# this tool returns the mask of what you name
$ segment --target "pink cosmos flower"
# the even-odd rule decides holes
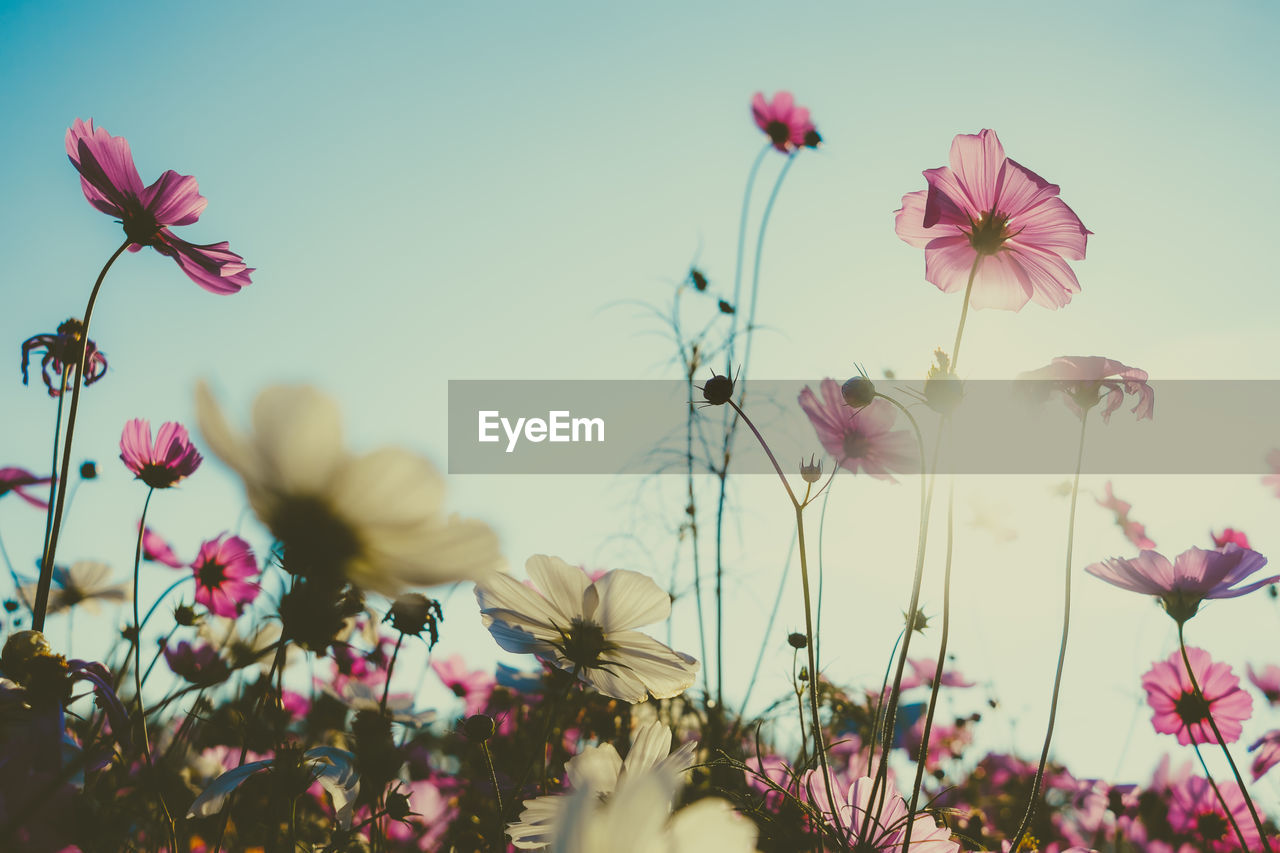
[[[1261,691],[1271,706],[1280,705],[1280,667],[1273,664],[1264,667],[1261,672],[1255,671],[1252,665],[1247,665],[1247,674],[1249,679],[1259,691]]]
[[[856,474],[861,471],[879,479],[897,482],[891,472],[915,472],[919,467],[915,441],[908,430],[893,430],[897,412],[889,402],[878,399],[856,411],[844,402],[840,385],[836,380],[828,378],[821,382],[822,402],[808,386],[799,394],[799,404],[811,421],[825,451],[838,460],[838,464]]]
[[[1193,776],[1173,789],[1168,818],[1175,832],[1186,833],[1209,844],[1205,849],[1221,853],[1231,853],[1238,850],[1238,839],[1209,781],[1203,777]],[[1237,786],[1223,783],[1218,788],[1251,851],[1255,850],[1260,838],[1245,801]]]
[[[1254,782],[1256,782],[1273,767],[1280,763],[1280,729],[1275,729],[1266,733],[1249,748],[1250,753],[1258,752],[1251,767]]]
[[[1154,390],[1148,385],[1148,372],[1122,364],[1115,360],[1101,357],[1065,356],[1053,359],[1050,364],[1042,368],[1020,374],[1018,379],[1040,383],[1036,388],[1046,395],[1051,392],[1060,393],[1068,407],[1079,416],[1106,399],[1101,414],[1105,423],[1120,406],[1126,394],[1138,398],[1132,411],[1138,420],[1151,419],[1154,405]]]
[[[779,91],[770,102],[765,100],[763,93],[757,91],[752,100],[752,113],[756,124],[771,140],[775,149],[783,153],[790,153],[803,146],[816,147],[821,141],[809,116],[809,109],[795,104],[793,95],[786,91]]]
[[[1210,534],[1214,543],[1215,548],[1223,548],[1228,544],[1234,544],[1242,548],[1249,549],[1251,546],[1247,535],[1242,531],[1227,526],[1220,534],[1214,533],[1211,529]]]
[[[960,853],[960,845],[952,841],[950,830],[937,824],[936,820],[927,813],[908,814],[907,804],[896,792],[890,791],[879,809],[871,804],[873,779],[865,776],[857,779],[849,786],[844,803],[839,804],[839,828],[849,833],[848,839],[853,849],[870,853],[890,853],[901,849],[908,821],[912,823],[911,850],[915,853]],[[821,807],[826,800],[820,775],[810,773],[808,782],[811,801]],[[876,797],[878,802],[884,793],[882,787]]]
[[[48,509],[48,502],[26,491],[27,487],[31,486],[49,484],[52,478],[47,477],[38,477],[28,470],[17,467],[10,466],[0,468],[0,497],[11,492],[27,503],[40,509]]]
[[[926,770],[931,772],[939,768],[943,762],[959,757],[974,740],[973,726],[968,725],[968,720],[961,718],[956,725],[942,723],[934,724],[930,730],[928,749],[924,756]],[[925,717],[921,716],[916,722],[904,735],[903,745],[914,761],[918,761],[922,751]]]
[[[245,605],[254,600],[260,591],[258,585],[249,580],[260,573],[250,544],[240,537],[223,533],[214,539],[204,542],[191,566],[196,582],[195,600],[217,616],[237,617]]]
[[[66,150],[72,163],[80,173],[82,189],[88,202],[98,210],[121,220],[132,252],[148,246],[173,259],[194,282],[210,292],[222,294],[234,293],[250,283],[251,268],[247,267],[240,256],[230,251],[228,242],[203,245],[191,244],[175,236],[168,228],[196,223],[208,201],[199,194],[196,179],[168,170],[149,186],[144,188],[126,139],[109,135],[105,129],[78,119],[66,133]]]
[[[1226,743],[1239,740],[1243,724],[1252,714],[1252,699],[1239,685],[1239,681],[1228,664],[1212,662],[1208,652],[1189,646],[1187,654],[1204,698],[1196,696],[1180,651],[1173,652],[1167,660],[1158,662],[1141,679],[1153,712],[1152,724],[1157,732],[1176,735],[1180,745],[1217,742],[1208,721],[1210,713]]]
[[[1135,559],[1113,558],[1087,566],[1085,571],[1120,588],[1159,597],[1167,613],[1180,624],[1194,616],[1202,600],[1239,597],[1280,579],[1280,574],[1241,586],[1236,586],[1266,564],[1266,558],[1257,552],[1228,544],[1222,551],[1208,551],[1193,547],[1179,555],[1173,564],[1155,550],[1143,550]]]
[[[121,459],[134,475],[152,488],[166,488],[172,486],[194,473],[202,461],[202,457],[191,444],[187,430],[178,423],[166,422],[159,429],[154,446],[151,441],[151,426],[147,419],[133,419],[126,424],[121,440]]]
[[[1097,499],[1098,504],[1114,513],[1116,523],[1121,529],[1126,538],[1134,545],[1140,549],[1144,550],[1155,549],[1156,543],[1147,536],[1144,525],[1129,518],[1129,513],[1132,507],[1130,503],[1117,498],[1113,492],[1112,485],[1109,480],[1105,485],[1106,497],[1102,499]]]
[[[147,561],[158,562],[171,568],[185,568],[188,564],[176,555],[169,543],[149,527],[144,527],[142,538],[142,558]]]
[[[937,665],[936,659],[924,658],[908,659],[911,672],[904,675],[899,689],[905,690],[917,687],[925,687],[932,688]],[[974,687],[976,682],[969,681],[957,672],[944,670],[940,686],[963,688]]]
[[[924,171],[929,189],[905,195],[895,220],[898,236],[912,246],[925,249],[926,279],[946,293],[965,291],[971,270],[975,271],[971,302],[974,308],[990,307],[1018,311],[1030,300],[1053,310],[1066,305],[1081,288],[1066,260],[1083,260],[1089,232],[1070,208],[1058,198],[1059,188],[1007,157],[994,131],[984,130],[976,135],[956,135],[951,147],[950,165]]]
[[[84,326],[80,320],[72,318],[62,322],[54,334],[40,334],[27,339],[22,346],[22,362],[23,384],[27,385],[29,357],[36,351],[42,349],[46,352],[40,362],[42,378],[50,396],[56,398],[61,394],[61,377],[64,367],[78,365],[81,357],[84,338]],[[84,387],[93,384],[103,377],[107,369],[106,357],[90,339],[87,349],[87,364],[84,368],[82,377]]]
[[[431,659],[431,667],[446,687],[450,689],[457,697],[465,700],[465,716],[483,713],[496,682],[492,674],[483,670],[470,670],[462,655],[453,655],[441,660]]]
[[[219,655],[217,649],[207,644],[193,645],[187,641],[182,641],[175,647],[164,647],[164,655],[171,671],[193,684],[202,685],[210,685],[222,682],[230,675],[230,667]]]

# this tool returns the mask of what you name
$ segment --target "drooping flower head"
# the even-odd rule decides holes
[[[971,270],[976,270],[971,299],[973,308],[989,307],[1018,311],[1030,300],[1050,309],[1064,307],[1081,288],[1066,260],[1083,260],[1089,232],[1070,208],[1058,198],[1059,188],[1007,157],[994,131],[984,130],[976,135],[956,135],[951,147],[950,165],[924,171],[929,189],[905,195],[895,220],[898,236],[911,245],[925,250],[926,279],[946,293],[965,291]]]
[[[1098,504],[1114,513],[1116,523],[1121,529],[1126,538],[1134,545],[1140,549],[1146,550],[1155,549],[1156,543],[1146,535],[1145,525],[1130,518],[1129,514],[1132,508],[1131,503],[1118,498],[1114,495],[1112,484],[1109,480],[1105,485],[1105,497],[1097,499]]]
[[[31,486],[49,484],[52,478],[47,477],[39,477],[25,469],[13,466],[0,467],[0,497],[12,493],[27,503],[40,509],[48,509],[48,502],[30,493],[26,489]]]
[[[1054,358],[1050,364],[1042,368],[1020,374],[1018,380],[1033,383],[1033,395],[1044,397],[1051,393],[1059,393],[1070,410],[1079,416],[1106,400],[1101,413],[1104,422],[1109,422],[1110,417],[1121,405],[1126,394],[1137,398],[1133,411],[1138,420],[1151,419],[1154,405],[1154,390],[1149,386],[1147,372],[1104,357],[1064,357]]]
[[[196,558],[191,564],[196,584],[195,600],[217,616],[232,617],[239,615],[245,605],[254,600],[260,591],[258,585],[249,580],[260,573],[250,544],[240,537],[224,533],[203,543]]]
[[[862,471],[876,478],[896,482],[893,473],[918,471],[919,464],[915,441],[907,430],[894,429],[897,411],[885,400],[875,399],[868,405],[856,410],[846,404],[838,381],[828,378],[821,383],[822,401],[807,387],[799,394],[799,404],[810,420],[824,449],[837,460],[839,465],[855,473]]]
[[[1169,812],[1169,823],[1174,830],[1207,843],[1202,849],[1216,853],[1231,853],[1239,849],[1239,842],[1229,819],[1209,781],[1205,777],[1193,776],[1173,788]],[[1260,837],[1249,812],[1248,806],[1238,787],[1232,784],[1218,785],[1218,791],[1230,810],[1230,814],[1251,850],[1256,850]]]
[[[604,695],[636,704],[650,696],[667,699],[678,695],[693,684],[700,664],[694,659],[632,629],[665,620],[670,616],[671,597],[646,575],[616,568],[594,583],[583,570],[555,557],[535,555],[525,564],[536,590],[500,572],[476,584],[475,592],[485,624],[501,648],[514,653],[532,653],[563,670],[573,673]]]
[[[37,351],[43,349],[45,353],[40,362],[42,378],[51,397],[59,397],[61,392],[61,375],[65,367],[79,365],[84,345],[84,326],[80,320],[72,318],[62,322],[54,334],[40,334],[27,339],[22,346],[22,362],[23,384],[27,385],[29,358]],[[82,377],[83,385],[87,386],[95,383],[105,375],[107,364],[105,356],[90,339],[87,346],[87,356]]]
[[[502,565],[496,535],[485,523],[443,514],[444,479],[429,461],[404,449],[388,447],[357,456],[343,448],[339,409],[333,400],[310,387],[272,387],[260,392],[253,406],[253,432],[245,436],[228,425],[206,385],[197,387],[197,420],[210,449],[242,478],[251,508],[285,547],[284,568],[299,576],[330,579],[344,577],[356,586],[396,596],[404,585],[423,586],[482,578]]]
[[[119,218],[135,252],[147,245],[173,259],[194,282],[210,292],[222,294],[234,293],[250,283],[251,268],[247,267],[240,256],[230,251],[227,242],[203,245],[191,244],[174,235],[168,227],[189,225],[197,221],[208,201],[199,194],[196,178],[168,170],[149,186],[144,187],[134,163],[128,142],[123,138],[110,136],[105,129],[78,119],[66,133],[66,150],[72,163],[81,175],[82,191],[91,205],[102,212]]]
[[[1240,586],[1243,581],[1266,564],[1266,558],[1257,552],[1228,544],[1222,551],[1210,551],[1192,547],[1179,555],[1173,563],[1156,551],[1144,550],[1135,559],[1113,558],[1085,567],[1087,572],[1120,588],[1158,597],[1167,613],[1180,624],[1194,616],[1203,600],[1238,597],[1280,580],[1280,574]]]
[[[1226,743],[1240,739],[1242,723],[1252,715],[1252,698],[1239,686],[1239,681],[1228,664],[1213,662],[1206,651],[1188,646],[1187,655],[1203,697],[1196,695],[1180,651],[1173,652],[1167,660],[1158,662],[1141,679],[1153,712],[1152,724],[1157,732],[1176,735],[1179,743],[1183,745],[1217,742],[1208,721],[1210,712]]]
[[[176,422],[166,422],[160,427],[153,446],[151,439],[151,426],[147,419],[132,419],[125,425],[120,444],[122,460],[135,477],[153,488],[167,488],[175,485],[196,471],[203,459],[191,442],[187,430]]]
[[[783,153],[791,153],[802,147],[816,147],[822,141],[809,117],[809,110],[796,104],[791,92],[781,91],[775,94],[772,100],[766,101],[762,92],[757,92],[752,98],[752,114],[757,127],[768,136],[775,149]]]

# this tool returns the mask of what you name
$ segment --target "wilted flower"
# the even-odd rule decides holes
[[[188,225],[197,221],[208,201],[199,194],[196,179],[168,170],[150,186],[144,187],[133,161],[129,145],[124,138],[110,136],[105,129],[77,119],[66,135],[66,150],[72,163],[80,173],[82,189],[90,204],[101,212],[120,218],[132,252],[148,246],[173,259],[192,280],[206,290],[221,294],[235,293],[250,283],[251,268],[247,267],[240,256],[230,251],[228,242],[203,245],[191,244],[175,236],[168,227]]]
[[[312,388],[279,386],[263,390],[254,402],[252,434],[244,435],[230,428],[205,384],[197,387],[197,414],[200,428],[212,451],[242,477],[251,508],[285,547],[285,568],[296,574],[327,579],[344,577],[356,586],[395,596],[403,585],[424,586],[485,577],[501,565],[496,536],[485,523],[443,515],[444,479],[429,461],[404,449],[389,447],[361,455],[350,454],[342,445],[339,410],[333,401]]]
[[[144,419],[133,419],[126,424],[120,443],[122,460],[135,477],[153,488],[169,488],[194,473],[202,462],[202,457],[192,444],[186,429],[178,423],[166,422],[160,428],[152,446],[150,422]]]
[[[1210,713],[1225,742],[1234,742],[1240,738],[1243,723],[1252,714],[1252,699],[1239,685],[1239,680],[1227,664],[1213,662],[1208,653],[1201,649],[1189,647],[1186,653],[1203,697],[1196,695],[1180,651],[1173,652],[1166,661],[1156,662],[1141,680],[1153,712],[1152,724],[1157,732],[1177,735],[1178,742],[1183,745],[1215,742],[1215,737],[1208,722]]]
[[[1061,394],[1068,408],[1079,416],[1105,400],[1101,415],[1105,423],[1121,405],[1126,394],[1138,398],[1132,410],[1138,420],[1151,419],[1154,405],[1154,390],[1149,386],[1147,372],[1110,359],[1099,357],[1066,356],[1053,359],[1046,367],[1020,374],[1018,380],[1034,383],[1033,392],[1046,397],[1053,392]]]
[[[793,95],[786,91],[779,91],[771,101],[766,101],[762,92],[757,92],[752,98],[752,113],[757,127],[769,137],[775,149],[783,153],[790,153],[804,146],[815,147],[822,142],[809,118],[809,109],[795,104]]]
[[[258,585],[249,580],[260,573],[250,544],[240,537],[224,533],[213,539],[202,543],[198,555],[191,565],[196,583],[195,600],[217,616],[236,617],[247,604],[253,601],[260,591]]]
[[[122,603],[130,600],[130,589],[128,584],[113,584],[108,581],[111,571],[110,567],[104,563],[86,560],[74,563],[69,567],[54,566],[47,613],[54,614],[82,604],[87,612],[99,612],[99,602]],[[32,584],[24,587],[24,593],[30,600],[34,600],[37,584]]]
[[[1280,574],[1238,587],[1243,581],[1266,564],[1266,558],[1254,551],[1228,544],[1222,551],[1208,551],[1193,547],[1179,555],[1172,564],[1162,554],[1145,549],[1135,559],[1113,558],[1085,567],[1087,572],[1120,588],[1159,597],[1166,612],[1180,624],[1194,616],[1203,600],[1239,597],[1280,579]]]
[[[0,468],[0,498],[11,492],[27,503],[41,509],[48,509],[48,502],[27,492],[26,487],[51,483],[51,477],[39,477],[25,469],[11,466]]]
[[[1066,305],[1081,288],[1066,260],[1083,260],[1089,233],[1074,212],[1058,197],[1059,188],[1007,157],[994,131],[984,129],[978,135],[956,135],[951,147],[950,165],[924,171],[929,189],[905,195],[895,220],[898,236],[914,247],[925,249],[926,279],[946,293],[964,291],[973,274],[971,303],[974,308],[990,307],[1018,311],[1030,300],[1053,310]]]
[[[61,375],[65,367],[79,365],[82,353],[85,348],[83,322],[73,318],[62,322],[54,334],[40,334],[27,339],[22,346],[22,362],[23,384],[27,385],[29,357],[36,351],[43,348],[45,354],[41,360],[42,378],[51,397],[59,397],[61,392]],[[91,339],[87,344],[86,361],[82,374],[83,385],[88,386],[100,380],[107,370],[107,359]]]
[[[698,661],[632,629],[669,618],[672,599],[648,577],[637,572],[615,569],[593,583],[584,571],[556,557],[534,555],[525,566],[538,589],[533,589],[500,572],[476,584],[475,592],[485,624],[501,648],[511,652],[535,654],[555,666],[578,676],[604,695],[634,703],[642,702],[650,695],[660,699],[676,696],[693,684],[699,667]]]
[[[1129,517],[1132,507],[1131,503],[1117,498],[1114,494],[1111,482],[1105,484],[1105,498],[1097,499],[1098,504],[1114,513],[1116,523],[1121,529],[1126,538],[1134,545],[1140,549],[1147,550],[1155,548],[1156,543],[1146,535],[1145,526]]]
[[[857,411],[845,403],[838,382],[828,378],[821,383],[822,402],[808,386],[799,394],[799,404],[809,418],[824,449],[837,460],[839,465],[855,473],[862,471],[876,478],[897,482],[891,473],[918,470],[919,462],[916,451],[916,444],[909,431],[893,429],[896,419],[896,412],[891,404],[883,400],[875,400]]]

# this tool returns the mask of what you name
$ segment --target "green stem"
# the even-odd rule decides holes
[[[74,379],[71,403],[68,416],[65,442],[63,447],[60,480],[62,487],[57,490],[56,505],[48,543],[43,555],[32,624],[33,630],[43,632],[57,544],[63,518],[64,505],[76,419],[83,375],[88,355],[90,327],[94,306],[107,272],[119,256],[133,243],[127,238],[110,257],[98,275],[87,304],[83,322],[83,340]]]
[[[1035,810],[1046,766],[1055,724],[1070,624],[1073,541],[1080,478],[1085,440],[1088,412],[1087,408],[1082,415],[1076,467],[1072,487],[1068,524],[1064,581],[1063,618],[1060,646],[1052,692],[1049,717],[1042,751],[1026,811],[1010,848],[1016,851],[1022,839],[1029,829]]]
[[[1248,843],[1241,829],[1216,782],[1213,778],[1204,759],[1198,743],[1192,740],[1192,744],[1206,778],[1231,826],[1240,842],[1242,851],[1248,849]]]
[[[57,491],[59,483],[57,476],[63,414],[63,407],[69,374],[73,367],[72,363],[65,363],[62,368],[56,412],[55,429],[50,470],[49,494],[46,518],[46,524],[41,554],[47,554],[55,510]]]
[[[955,373],[963,334],[970,304],[972,290],[978,269],[981,262],[982,255],[978,254],[975,258],[969,274],[963,300],[962,309],[950,361],[950,371]]]
[[[389,662],[384,688],[380,703],[380,711],[384,716],[387,711],[387,705],[389,694],[389,689],[392,675],[405,634],[400,632],[391,658]]]

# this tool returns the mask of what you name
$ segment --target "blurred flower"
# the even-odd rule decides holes
[[[1249,679],[1258,690],[1262,692],[1269,704],[1273,706],[1280,705],[1280,666],[1268,664],[1259,672],[1254,670],[1252,665],[1247,665],[1247,674]]]
[[[856,411],[845,403],[839,383],[829,378],[821,382],[822,402],[808,386],[799,394],[799,404],[809,418],[824,449],[837,460],[839,465],[855,473],[862,471],[876,478],[896,482],[891,472],[914,472],[919,466],[916,444],[909,431],[893,429],[897,413],[889,402],[877,399]]]
[[[313,781],[318,781],[332,798],[339,825],[344,828],[350,825],[355,801],[359,794],[360,784],[354,756],[350,752],[332,747],[322,746],[306,750],[284,749],[278,751],[276,758],[246,763],[223,774],[211,782],[194,800],[187,813],[187,818],[207,817],[219,813],[234,790],[252,775],[261,771],[268,771],[290,783],[297,781],[299,774],[306,785],[296,786],[303,790]]]
[[[486,577],[501,565],[496,536],[486,523],[443,515],[444,479],[430,462],[406,450],[388,447],[358,456],[348,453],[342,446],[339,410],[333,401],[312,388],[275,386],[260,392],[253,406],[253,433],[244,436],[230,428],[205,384],[197,387],[197,415],[200,428],[212,451],[242,477],[251,508],[285,547],[284,568],[295,574],[330,579],[344,577],[357,586],[395,596],[403,585],[424,586]]]
[[[184,640],[173,646],[164,646],[163,654],[172,672],[193,684],[205,686],[209,686],[223,682],[230,676],[230,667],[213,646],[206,644],[195,646]]]
[[[196,583],[195,600],[217,616],[231,617],[239,615],[245,605],[253,601],[260,591],[258,585],[249,580],[260,573],[250,544],[240,537],[224,533],[213,539],[202,543],[198,555],[191,565]]]
[[[1280,728],[1266,733],[1249,748],[1250,753],[1257,752],[1251,770],[1255,782],[1276,765],[1280,763]]]
[[[1265,475],[1261,478],[1264,485],[1272,489],[1277,497],[1280,497],[1280,449],[1272,449],[1266,458],[1266,462],[1271,469],[1273,473]]]
[[[1266,558],[1254,551],[1228,544],[1222,551],[1208,551],[1193,547],[1179,555],[1172,564],[1163,555],[1151,550],[1143,550],[1135,559],[1113,558],[1086,566],[1086,572],[1123,589],[1159,597],[1167,613],[1180,624],[1194,616],[1202,600],[1239,597],[1280,579],[1279,574],[1241,586],[1236,586],[1266,564]]]
[[[1173,788],[1169,812],[1169,822],[1175,831],[1185,833],[1209,844],[1204,850],[1220,853],[1231,853],[1238,849],[1238,840],[1223,808],[1209,781],[1203,777],[1193,776]],[[1245,840],[1253,851],[1260,838],[1243,796],[1235,785],[1220,785],[1218,788]]]
[[[785,90],[776,93],[771,101],[766,101],[762,92],[757,92],[752,98],[752,114],[757,127],[769,137],[775,149],[783,153],[790,153],[801,147],[817,147],[821,140],[809,118],[809,109],[795,104],[793,95]]]
[[[1141,679],[1153,712],[1152,724],[1158,733],[1176,734],[1179,744],[1212,743],[1216,740],[1208,721],[1210,713],[1225,742],[1234,742],[1240,738],[1243,722],[1252,715],[1252,699],[1239,685],[1239,680],[1227,664],[1213,662],[1206,651],[1189,646],[1187,654],[1204,698],[1195,694],[1180,651],[1173,652],[1167,660],[1158,662]]]
[[[48,509],[47,501],[28,493],[26,487],[51,483],[51,477],[39,477],[25,469],[11,466],[0,468],[0,498],[11,492],[27,503],[41,509]]]
[[[904,675],[900,688],[904,690],[920,687],[932,688],[937,666],[937,659],[920,658],[907,660],[911,670],[909,674]],[[944,670],[941,681],[941,686],[964,688],[973,687],[976,683],[966,679],[960,674],[953,670],[949,671]]]
[[[460,655],[453,655],[442,659],[432,658],[430,662],[431,667],[443,684],[459,698],[465,700],[464,715],[468,716],[483,713],[496,682],[493,675],[483,670],[470,670],[464,658]]]
[[[486,625],[500,647],[510,652],[535,654],[559,668],[573,673],[604,695],[634,703],[642,702],[650,695],[660,699],[678,695],[694,683],[699,664],[697,660],[632,629],[670,618],[671,598],[648,577],[637,572],[615,569],[593,583],[584,571],[556,557],[534,555],[525,565],[537,589],[532,589],[502,573],[476,584],[475,593]]]
[[[111,584],[108,579],[111,573],[110,567],[104,563],[93,561],[79,561],[68,567],[54,566],[52,573],[52,580],[47,612],[52,615],[82,604],[87,612],[99,612],[99,602],[123,603],[130,600],[130,588],[128,584]],[[23,588],[28,600],[34,600],[37,584],[31,584]]]
[[[664,724],[655,721],[638,727],[632,734],[632,744],[625,762],[610,743],[587,747],[566,762],[565,773],[574,791],[590,788],[603,798],[615,796],[634,778],[654,771],[662,773],[681,774],[693,765],[696,743],[689,741],[671,753],[671,730]],[[507,833],[515,847],[523,849],[538,849],[554,843],[562,832],[562,822],[569,797],[561,794],[526,800],[518,821],[509,825]]]
[[[973,728],[967,719],[961,718],[954,724],[938,722],[930,728],[928,749],[924,753],[925,769],[930,772],[939,768],[945,761],[960,757],[968,746],[973,743],[974,735]],[[921,756],[926,719],[922,715],[906,733],[902,744],[914,761],[919,761]]]
[[[194,473],[202,462],[202,457],[192,444],[186,429],[178,423],[166,422],[160,427],[153,447],[149,420],[144,419],[133,419],[126,423],[120,443],[121,451],[120,457],[130,471],[139,479],[152,488],[169,488]]]
[[[840,812],[837,820],[833,821],[829,812],[824,816],[842,832],[847,832],[852,849],[869,853],[892,853],[902,848],[906,827],[910,820],[912,827],[911,848],[914,853],[960,853],[960,846],[950,840],[952,832],[927,813],[918,813],[909,817],[906,801],[894,791],[888,792],[887,801],[880,801],[877,808],[871,808],[872,778],[864,776],[855,780],[848,788],[844,803],[838,805]],[[807,777],[811,801],[820,805],[825,802],[825,797],[819,795],[821,777],[811,772]],[[880,797],[885,793],[881,787]]]
[[[1018,381],[1033,382],[1033,393],[1043,397],[1055,392],[1061,394],[1068,408],[1079,416],[1105,400],[1101,415],[1105,423],[1121,405],[1127,394],[1138,398],[1132,411],[1138,420],[1151,419],[1154,405],[1154,391],[1149,385],[1147,372],[1104,357],[1065,356],[1055,358],[1045,367],[1019,374]]]
[[[1135,546],[1140,549],[1147,550],[1155,548],[1156,543],[1146,535],[1145,525],[1129,518],[1129,513],[1132,507],[1131,503],[1121,500],[1114,495],[1111,482],[1105,484],[1106,497],[1102,499],[1097,499],[1098,504],[1114,513],[1116,523],[1121,529],[1126,538]]]
[[[1209,531],[1215,547],[1220,549],[1229,544],[1234,544],[1242,548],[1249,549],[1251,546],[1247,535],[1242,531],[1227,526],[1220,534]]]
[[[84,326],[80,320],[72,318],[62,322],[54,334],[40,334],[27,339],[22,345],[22,362],[23,384],[27,385],[29,357],[36,351],[42,349],[46,352],[41,360],[42,378],[51,397],[59,397],[61,392],[61,374],[65,366],[79,365],[84,345]],[[91,339],[88,345],[82,379],[85,386],[93,384],[103,377],[107,369],[106,357]]]
[[[912,246],[925,249],[926,279],[945,293],[965,291],[972,269],[975,273],[971,301],[973,308],[990,307],[1018,311],[1030,300],[1053,310],[1066,305],[1081,288],[1067,261],[1084,259],[1088,231],[1070,208],[1058,198],[1059,188],[1007,157],[994,131],[983,129],[978,135],[956,135],[951,147],[950,165],[924,171],[929,189],[904,195],[896,220],[897,235]]]
[[[173,259],[194,282],[210,292],[222,294],[234,293],[250,283],[251,268],[247,267],[240,256],[230,251],[228,242],[203,245],[191,244],[175,236],[168,228],[196,223],[208,201],[199,194],[196,179],[168,170],[152,184],[144,188],[134,163],[128,143],[124,138],[110,136],[105,129],[77,119],[65,136],[67,155],[80,174],[82,190],[91,205],[102,212],[120,218],[132,252],[148,246]]]
[[[153,531],[151,527],[146,527],[143,531],[142,539],[143,559],[149,561],[154,561],[173,568],[185,568],[188,564],[176,555],[167,541]]]

